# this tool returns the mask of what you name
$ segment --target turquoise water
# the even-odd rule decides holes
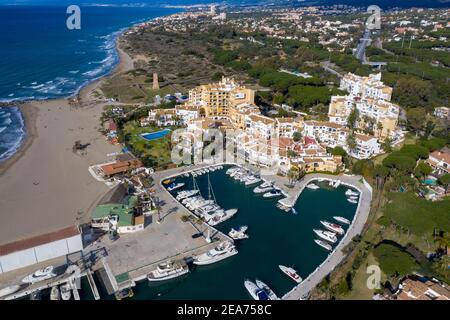
[[[275,207],[277,199],[267,200],[253,193],[253,188],[247,188],[227,176],[224,169],[209,174],[218,203],[226,209],[239,207],[239,212],[231,219],[218,226],[219,230],[228,233],[231,228],[248,224],[249,239],[237,241],[238,254],[221,262],[207,266],[193,266],[191,273],[183,278],[170,280],[160,284],[150,284],[146,281],[141,282],[133,289],[135,293],[134,299],[250,299],[243,285],[245,278],[253,280],[257,278],[267,283],[280,296],[291,290],[295,284],[277,268],[279,264],[292,266],[298,271],[302,278],[306,278],[329,254],[314,242],[313,227],[322,229],[319,221],[323,219],[333,221],[332,216],[339,215],[352,220],[357,206],[346,201],[345,193],[347,187],[343,186],[333,189],[329,189],[326,182],[318,184],[325,187],[315,191],[304,189],[295,207],[299,214],[286,213]],[[207,174],[196,178],[203,196],[207,197]],[[186,182],[186,189],[192,188],[192,178],[179,178],[176,180]]]
[[[150,133],[142,134],[141,136],[146,140],[150,141],[158,139],[163,137],[170,133],[170,131],[169,129],[166,129],[162,130]]]

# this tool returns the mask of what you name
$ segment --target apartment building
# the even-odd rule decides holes
[[[246,124],[245,128],[249,135],[253,136],[257,139],[261,138],[265,140],[269,140],[276,135],[276,121],[273,119],[262,115],[256,114],[251,114],[245,117],[245,124]]]
[[[384,84],[381,80],[381,73],[376,74],[372,74],[367,77],[362,77],[351,73],[347,73],[341,80],[340,85],[340,89],[343,90],[348,91],[350,95],[356,96],[360,96],[362,98],[367,98],[380,99],[388,101],[391,101],[392,95],[392,88]]]
[[[355,133],[356,146],[357,145],[355,149],[351,150],[346,146],[345,148],[350,155],[358,159],[367,159],[380,153],[381,149],[379,142],[378,144],[378,139],[373,136],[363,134]]]
[[[189,91],[189,100],[188,104],[201,107],[203,110],[206,117],[215,117],[228,116],[229,114],[230,108],[245,103],[250,104],[254,104],[254,90],[242,86],[235,82],[233,79],[224,77],[221,81],[217,83],[201,85]]]
[[[304,136],[316,138],[320,143],[323,143],[332,148],[338,146],[345,146],[349,132],[349,129],[343,125],[336,123],[332,122],[320,121],[305,121],[304,126]]]
[[[285,117],[281,118],[276,118],[275,121],[278,136],[281,137],[293,138],[295,132],[299,132],[301,133],[303,129],[303,119],[299,118]]]
[[[342,125],[348,125],[348,118],[354,108],[358,109],[359,115],[359,120],[356,125],[359,129],[363,130],[370,125],[372,125],[373,132],[376,137],[383,139],[390,137],[394,134],[397,128],[400,110],[399,106],[388,101],[380,99],[367,98],[363,99],[359,97],[351,96],[333,96],[329,108],[328,116],[330,122],[336,123]],[[364,119],[371,119],[374,123],[367,123]]]

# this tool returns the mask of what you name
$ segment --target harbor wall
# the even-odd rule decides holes
[[[0,273],[8,272],[55,258],[67,255],[76,252],[82,251],[83,247],[81,235],[76,235],[71,237],[51,242],[41,245],[17,251],[4,255],[0,256]]]

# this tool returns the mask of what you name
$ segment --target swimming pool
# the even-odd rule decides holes
[[[171,130],[169,129],[166,129],[158,131],[149,133],[141,134],[141,137],[149,141],[155,140],[163,137],[170,133]]]

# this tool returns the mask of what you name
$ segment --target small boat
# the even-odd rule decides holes
[[[230,241],[224,241],[214,248],[194,258],[193,263],[197,265],[206,265],[215,263],[237,254],[239,252],[235,248],[234,244]]]
[[[348,198],[347,201],[353,204],[357,204],[359,202],[356,200]]]
[[[186,265],[182,265],[178,263],[174,263],[168,260],[167,262],[159,264],[156,269],[150,272],[147,276],[148,281],[152,282],[155,281],[160,281],[172,279],[183,275],[189,273],[189,267]]]
[[[173,183],[166,189],[169,191],[173,191],[178,189],[184,186],[186,184],[184,183],[176,183],[178,184]]]
[[[348,190],[345,192],[345,195],[350,196],[357,196],[360,194],[356,192],[355,192],[350,189],[346,189]]]
[[[280,270],[290,278],[296,282],[299,283],[302,281],[302,278],[300,277],[295,269],[281,265],[279,265]]]
[[[358,200],[359,197],[357,196],[349,196],[348,199],[354,200]]]
[[[189,190],[185,191],[182,191],[178,192],[177,197],[176,195],[176,200],[180,201],[186,198],[192,197],[193,196],[199,193],[199,190]]]
[[[316,244],[317,244],[328,251],[331,251],[332,250],[332,246],[329,244],[321,240],[316,239],[314,240]]]
[[[236,240],[240,240],[249,238],[249,236],[245,234],[248,228],[247,226],[241,226],[240,228],[236,230],[233,227],[231,230],[228,234],[232,239]]]
[[[259,288],[264,290],[268,295],[269,296],[269,300],[277,300],[279,299],[272,289],[266,284],[260,280],[256,279],[256,284]]]
[[[263,301],[270,300],[268,293],[264,290],[258,287],[256,284],[249,280],[245,280],[244,283],[244,285],[247,290],[251,296],[254,300]]]
[[[341,216],[334,216],[333,218],[337,221],[341,223],[349,225],[351,222],[351,221]]]
[[[309,184],[305,187],[312,190],[316,190],[320,188],[320,187],[313,183]]]
[[[174,179],[167,179],[163,181],[163,185],[164,183],[166,185],[171,183],[174,182]]]
[[[3,297],[10,295],[16,292],[20,289],[20,285],[13,285],[11,286],[10,286],[0,289],[0,298]]]
[[[341,183],[340,179],[339,181],[338,179],[335,184],[332,186],[335,188],[339,187],[339,186]]]
[[[183,177],[187,177],[185,178],[189,177],[189,173],[185,173],[184,172]]]
[[[32,283],[49,279],[56,276],[57,275],[53,273],[54,267],[52,266],[48,266],[33,273],[22,279],[22,282],[27,283]]]
[[[224,210],[219,210],[215,212],[213,217],[209,220],[207,222],[209,225],[214,226],[219,224],[231,218],[237,213],[237,209],[229,209],[229,210],[222,211]]]
[[[245,186],[251,186],[256,184],[262,181],[260,180],[262,179],[255,177],[253,177],[248,179],[244,182]]]
[[[59,290],[58,286],[53,286],[51,289],[50,296],[50,300],[60,300],[61,298],[60,290]]]
[[[115,296],[116,300],[121,300],[126,298],[130,298],[134,296],[134,293],[132,289],[130,288],[126,288],[124,289],[119,291],[115,293]]]
[[[272,190],[268,192],[263,194],[263,197],[266,198],[273,198],[277,197],[282,196],[282,193],[278,190],[272,189]]]
[[[268,186],[264,187],[262,185],[257,187],[252,191],[257,194],[266,193],[274,189],[273,188],[272,186]]]
[[[72,296],[70,285],[71,284],[67,283],[65,284],[60,286],[61,299],[66,301],[71,299],[71,294]]]
[[[297,215],[298,214],[297,210],[293,207],[292,206],[291,211],[294,215]]]
[[[322,239],[332,243],[335,243],[337,240],[336,234],[335,233],[330,231],[326,231],[315,229],[314,228],[314,233]]]
[[[326,221],[320,221],[321,224],[326,228],[331,231],[338,234],[343,235],[345,232],[343,228],[340,225],[331,223]]]

